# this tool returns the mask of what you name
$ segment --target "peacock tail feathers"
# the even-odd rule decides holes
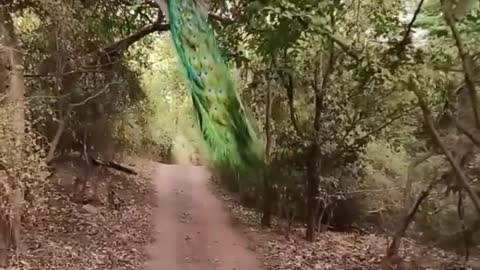
[[[204,140],[208,149],[209,159],[214,166],[222,168],[245,169],[261,165],[263,161],[263,154],[261,145],[247,116],[243,105],[237,92],[230,72],[218,46],[208,20],[208,10],[201,0],[168,0],[168,10],[173,41],[182,66],[183,66],[190,85],[190,90],[194,111]]]

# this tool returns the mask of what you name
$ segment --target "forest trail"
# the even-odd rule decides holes
[[[261,265],[254,252],[248,249],[246,240],[233,227],[229,214],[220,201],[210,189],[209,173],[204,167],[188,165],[171,165],[159,164],[155,169],[152,180],[156,195],[157,206],[154,211],[154,236],[155,240],[148,252],[150,258],[145,269],[152,270],[261,270]]]

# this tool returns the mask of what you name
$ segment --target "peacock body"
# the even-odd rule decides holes
[[[171,28],[171,34],[181,64],[184,68],[189,85],[194,110],[202,135],[207,147],[210,161],[214,166],[238,170],[254,167],[262,164],[263,160],[260,143],[248,118],[236,89],[228,67],[222,56],[209,23],[207,9],[201,0],[168,0],[168,11]]]

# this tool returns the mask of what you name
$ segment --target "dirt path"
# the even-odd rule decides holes
[[[261,270],[260,264],[255,254],[247,248],[247,243],[238,232],[233,229],[229,215],[223,207],[221,202],[211,191],[209,187],[209,174],[205,168],[186,165],[158,165],[153,181],[157,196],[158,208],[155,213],[154,221],[155,229],[155,241],[149,252],[151,258],[145,270]]]

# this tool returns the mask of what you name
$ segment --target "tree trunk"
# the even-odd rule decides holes
[[[392,241],[387,249],[387,258],[391,258],[397,254],[400,246],[401,239],[405,234],[406,231],[413,220],[421,204],[429,195],[431,191],[435,185],[436,181],[434,180],[422,191],[408,213],[400,224],[395,233],[394,237]]]
[[[0,82],[0,93],[5,94],[7,105],[13,108],[11,121],[10,125],[15,135],[15,149],[12,149],[11,158],[17,163],[23,162],[23,151],[25,127],[25,86],[23,70],[23,54],[16,37],[13,20],[8,5],[0,5]],[[20,223],[22,211],[23,195],[22,187],[17,182],[13,181],[10,194],[8,194],[10,200],[11,210],[10,218],[1,218],[0,222],[7,223],[0,226],[0,227],[7,229],[0,232],[2,234],[0,246],[9,248],[15,247],[18,253],[20,249],[20,233],[21,225]],[[5,250],[0,250],[0,252],[5,252]],[[5,254],[0,254],[3,258]]]
[[[474,119],[475,125],[477,129],[480,129],[480,111],[479,104],[478,95],[476,87],[474,80],[474,76],[472,66],[471,67],[472,60],[461,38],[460,34],[457,29],[455,20],[454,15],[450,9],[446,5],[446,1],[442,1],[443,8],[443,12],[447,25],[449,26],[457,48],[459,56],[462,62],[462,66],[464,74],[465,85],[469,93]],[[466,2],[463,8],[467,11],[469,6]],[[465,1],[462,2],[471,1],[469,0]],[[460,5],[456,7],[463,6]]]
[[[316,211],[317,201],[319,192],[319,188],[318,171],[319,171],[318,164],[318,154],[319,150],[318,146],[316,142],[312,143],[312,144],[308,158],[307,177],[307,220],[306,239],[309,241],[313,241],[315,237]]]
[[[407,173],[407,177],[405,185],[404,196],[404,209],[407,210],[411,208],[413,202],[413,198],[411,193],[413,181],[413,177],[412,175],[416,167],[427,160],[434,155],[434,152],[429,152],[425,154],[415,158],[412,161],[409,165]]]
[[[60,118],[58,127],[54,137],[49,144],[49,150],[46,158],[46,162],[48,163],[52,162],[55,157],[55,152],[59,143],[63,133],[67,125],[67,123],[70,117],[71,110],[70,106],[67,110],[61,118]]]
[[[264,183],[263,196],[264,196],[263,201],[261,224],[264,227],[270,227],[271,225],[271,220],[273,207],[274,197],[274,192],[271,183],[272,182],[268,179],[270,178],[270,174],[264,173],[263,179]]]
[[[14,107],[12,126],[17,135],[17,142],[20,143],[19,148],[23,140],[23,135],[25,127],[25,105],[24,103],[25,87],[23,71],[23,57],[21,49],[18,45],[18,42],[15,33],[13,20],[7,6],[0,6],[0,74],[0,78],[5,82],[0,85],[3,89],[0,89],[0,92],[6,94],[7,102]]]
[[[271,227],[271,216],[273,211],[273,207],[274,193],[270,171],[270,164],[271,138],[271,128],[270,130],[271,123],[272,101],[272,94],[270,84],[270,77],[268,76],[266,77],[267,83],[266,108],[266,119],[265,123],[266,143],[266,147],[265,151],[268,165],[265,170],[263,174],[263,181],[264,185],[263,190],[264,195],[263,202],[263,213],[261,221],[262,226],[267,227]]]
[[[324,103],[332,73],[334,72],[335,62],[335,45],[332,39],[329,43],[328,59],[320,83],[318,77],[321,70],[322,61],[319,62],[317,67],[315,67],[313,76],[312,87],[315,93],[315,109],[313,127],[314,133],[311,139],[311,144],[308,157],[307,172],[307,224],[306,239],[309,241],[313,241],[315,237],[316,209],[319,192],[319,179],[321,168],[319,162],[320,148],[318,140],[318,136],[321,130],[322,114],[324,110]],[[331,21],[331,25],[333,29],[336,21],[334,14],[332,12]]]
[[[427,128],[433,140],[443,153],[449,162],[453,170],[456,175],[456,180],[459,186],[466,191],[472,202],[478,214],[480,215],[480,198],[470,183],[469,179],[462,169],[460,165],[455,159],[445,144],[441,139],[439,134],[435,126],[431,111],[426,102],[421,92],[417,90],[412,86],[410,86],[412,91],[416,94],[419,104],[419,105],[422,110],[425,122],[427,124]]]

